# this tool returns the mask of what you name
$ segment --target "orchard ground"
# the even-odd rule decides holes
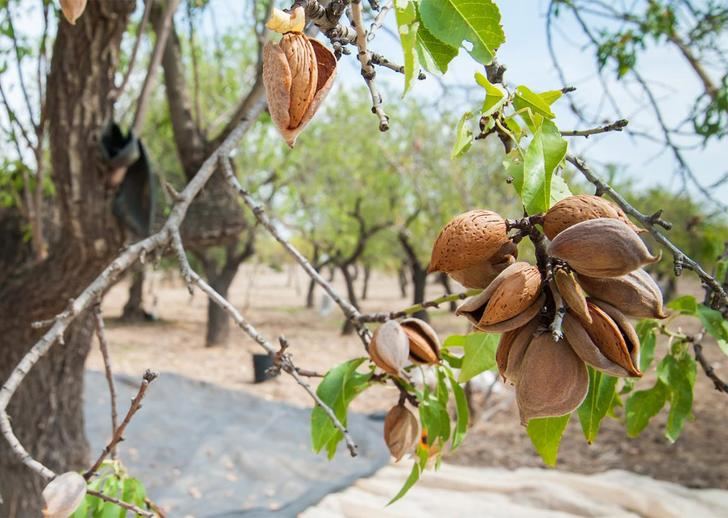
[[[245,391],[268,400],[279,400],[310,408],[310,397],[287,375],[259,384],[253,384],[252,354],[263,351],[238,328],[233,325],[227,346],[211,348],[204,347],[207,299],[199,290],[191,298],[178,275],[152,271],[145,286],[145,307],[158,316],[159,321],[137,324],[120,323],[117,318],[127,297],[128,283],[123,282],[114,287],[104,300],[104,313],[107,318],[107,331],[115,372],[139,376],[147,368],[163,372],[171,372],[231,389]],[[728,431],[723,418],[728,411],[728,397],[715,390],[702,371],[698,370],[693,411],[695,419],[687,423],[681,437],[672,445],[663,434],[667,413],[664,409],[638,438],[628,438],[621,423],[613,419],[605,419],[596,444],[588,445],[583,438],[577,417],[573,416],[561,445],[557,469],[581,473],[596,473],[611,469],[622,469],[695,488],[728,488]],[[282,334],[290,341],[293,357],[299,367],[321,372],[341,362],[365,354],[356,335],[340,336],[342,320],[337,307],[323,301],[322,291],[317,290],[315,309],[303,307],[308,278],[294,266],[278,273],[265,266],[249,264],[243,266],[230,290],[230,299],[249,321],[272,341]],[[515,468],[543,466],[518,419],[512,389],[499,384],[485,402],[489,383],[481,383],[474,397],[478,413],[463,446],[445,457],[446,462],[474,466]],[[363,311],[391,311],[410,306],[410,300],[401,298],[396,278],[374,272],[371,279],[368,299],[362,302]],[[396,403],[398,395],[392,387],[375,386],[353,401],[352,410],[364,413],[383,413]],[[432,323],[441,337],[468,332],[467,323],[442,307],[431,312]],[[724,377],[728,374],[728,357],[722,354],[713,340],[706,337],[704,351],[718,373]],[[87,364],[90,369],[101,370],[104,366],[95,346]],[[680,292],[700,295],[700,286],[688,280],[686,275]],[[428,299],[442,294],[442,286],[428,285]],[[639,383],[638,388],[648,388],[655,379],[653,372]],[[334,284],[343,294],[344,288],[337,276]],[[662,343],[656,356],[661,357],[666,345]],[[143,410],[135,419],[144,420]],[[308,428],[308,420],[299,424]],[[686,326],[684,332],[695,331]]]

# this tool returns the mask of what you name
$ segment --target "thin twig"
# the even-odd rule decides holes
[[[110,398],[112,434],[117,430],[118,425],[116,392],[110,356],[108,347],[108,343],[106,338],[104,321],[101,310],[100,304],[96,304],[93,311],[97,337],[98,338],[100,351],[103,359],[105,374],[109,389]],[[111,450],[111,458],[116,460],[116,446],[114,445]]]
[[[152,382],[158,377],[157,373],[150,370],[146,370],[142,377],[142,381],[140,386],[136,395],[132,400],[128,411],[119,427],[115,429],[111,439],[92,466],[84,474],[84,479],[89,480],[96,473],[106,457],[112,452],[117,444],[123,440],[123,435],[128,425],[138,410],[141,410],[141,403],[145,395],[149,385]]]
[[[330,283],[321,276],[300,251],[293,246],[287,239],[282,236],[275,224],[266,213],[264,208],[241,186],[227,158],[221,158],[223,170],[229,183],[246,205],[251,210],[258,221],[289,253],[301,266],[310,278],[314,280],[332,299],[341,309],[346,318],[350,320],[363,342],[367,345],[371,337],[370,332],[363,323],[357,319],[362,315],[357,308],[339,295]]]
[[[685,267],[695,272],[701,280],[712,292],[711,301],[713,306],[718,305],[728,305],[728,294],[719,281],[705,271],[700,264],[695,261],[668,239],[657,227],[656,215],[646,215],[636,209],[609,185],[600,179],[588,166],[582,159],[572,155],[567,155],[566,159],[576,167],[588,181],[595,185],[599,192],[606,193],[629,215],[633,217],[645,228],[651,233],[655,240],[670,251],[673,255],[675,267],[675,272],[678,276]]]
[[[367,35],[363,23],[361,0],[353,0],[351,4],[352,24],[357,33],[356,43],[358,50],[358,56],[361,66],[361,73],[370,92],[372,103],[372,112],[377,115],[379,122],[379,130],[383,132],[389,130],[389,118],[382,108],[382,98],[375,83],[376,70],[374,68],[370,54],[367,49]]]
[[[153,512],[145,510],[139,507],[114,497],[106,495],[99,491],[90,489],[86,489],[86,494],[117,505],[140,516],[147,518],[153,518],[157,515]]]
[[[707,377],[710,378],[714,385],[716,390],[728,394],[728,384],[717,375],[714,368],[705,357],[702,351],[702,344],[693,341],[693,346],[695,358],[701,366]]]
[[[557,342],[563,338],[562,324],[566,313],[566,308],[563,302],[563,300],[553,280],[553,278],[549,283],[550,290],[554,300],[555,310],[553,319],[549,327],[554,341]]]
[[[145,31],[154,1],[152,0],[145,0],[145,5],[143,15],[138,27],[135,41],[132,50],[127,68],[120,85],[109,93],[109,96],[113,101],[119,98],[125,89],[132,73],[142,38]]]
[[[389,320],[396,319],[405,318],[428,308],[437,308],[442,304],[461,300],[478,294],[483,290],[477,289],[470,289],[465,291],[448,295],[444,295],[434,299],[410,306],[402,310],[393,312],[380,312],[361,314],[357,320],[361,322],[385,322]]]
[[[593,128],[584,130],[560,131],[561,135],[565,137],[585,137],[587,138],[592,135],[615,131],[622,131],[628,124],[628,120],[624,119],[619,119],[617,121]]]
[[[157,74],[171,29],[173,16],[179,4],[180,0],[168,0],[162,19],[162,24],[160,29],[157,33],[157,37],[148,69],[137,104],[132,124],[132,132],[138,135],[142,126]],[[151,4],[153,0],[146,0]]]

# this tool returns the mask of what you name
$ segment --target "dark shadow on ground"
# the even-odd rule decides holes
[[[357,479],[369,475],[388,462],[388,454],[381,438],[382,421],[374,421],[361,414],[349,415],[349,428],[359,447],[359,456],[353,460],[343,446],[335,459],[329,462],[324,455],[316,455],[311,451],[309,429],[310,410],[259,398],[244,392],[225,389],[170,373],[162,373],[149,389],[142,408],[127,429],[121,448],[121,458],[131,474],[144,481],[151,499],[170,511],[169,516],[216,517],[291,516],[316,503],[328,493],[347,487]],[[110,438],[110,415],[108,390],[103,373],[86,371],[86,427],[94,457]],[[126,411],[140,380],[122,375],[116,376],[120,420]]]

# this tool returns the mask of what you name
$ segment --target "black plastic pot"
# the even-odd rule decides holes
[[[272,378],[273,376],[267,373],[269,368],[273,367],[273,356],[269,354],[253,354],[254,378],[255,383],[260,383]]]

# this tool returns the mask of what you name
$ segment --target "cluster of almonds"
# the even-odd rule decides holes
[[[303,34],[305,23],[305,13],[303,7],[297,7],[290,13],[275,9],[266,26],[272,30],[284,34],[280,42],[268,42],[263,49],[263,80],[266,91],[270,115],[277,128],[288,144],[293,147],[297,137],[314,115],[333,84],[337,63],[334,54],[320,42]]]
[[[480,331],[502,333],[496,358],[501,377],[515,385],[522,424],[533,418],[564,415],[578,408],[589,390],[587,365],[613,376],[639,376],[639,340],[628,317],[664,318],[662,295],[656,283],[642,267],[657,261],[638,235],[639,229],[632,224],[620,208],[598,196],[579,195],[566,198],[554,205],[542,218],[543,232],[550,241],[546,246],[548,266],[518,262],[516,245],[509,236],[507,222],[497,213],[486,210],[473,210],[457,216],[442,229],[434,245],[429,271],[443,271],[468,288],[484,288],[480,294],[465,301],[456,312],[464,316]],[[562,319],[563,336],[547,331],[554,319]]]
[[[385,372],[397,378],[403,377],[405,367],[412,365],[429,365],[438,363],[441,359],[439,338],[431,326],[422,320],[414,318],[408,318],[399,322],[390,319],[375,331],[368,349],[372,361]],[[400,402],[388,412],[384,424],[384,438],[391,455],[398,461],[406,454],[412,451],[422,438],[422,434],[417,417]]]

